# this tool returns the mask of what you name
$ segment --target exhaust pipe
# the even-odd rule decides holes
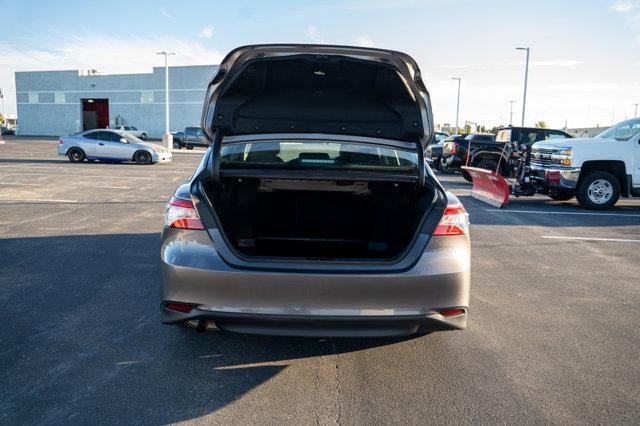
[[[211,321],[206,319],[200,319],[197,324],[196,327],[196,332],[198,333],[202,333],[206,332]]]

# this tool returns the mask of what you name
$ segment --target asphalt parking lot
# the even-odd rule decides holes
[[[118,423],[160,424],[183,421],[198,423],[242,424],[533,423],[637,423],[640,419],[640,199],[621,201],[615,209],[602,213],[583,211],[574,201],[556,202],[540,197],[517,200],[501,211],[468,197],[470,185],[457,175],[440,175],[445,186],[461,198],[470,212],[472,249],[472,295],[468,330],[394,339],[311,339],[252,336],[219,332],[200,334],[159,323],[158,267],[160,234],[165,203],[178,183],[189,177],[201,155],[177,152],[171,164],[140,166],[133,164],[71,163],[55,154],[56,140],[11,140],[0,146],[0,392],[0,424]]]

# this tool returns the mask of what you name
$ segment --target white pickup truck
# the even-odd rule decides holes
[[[532,145],[530,170],[543,181],[551,197],[558,200],[567,200],[575,197],[584,208],[599,210],[611,207],[618,201],[619,197],[640,196],[640,117],[619,123],[593,138],[578,138],[540,141]]]

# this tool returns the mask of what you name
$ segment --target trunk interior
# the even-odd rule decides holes
[[[223,178],[217,190],[207,186],[207,191],[214,205],[224,233],[236,250],[245,255],[268,257],[291,257],[319,259],[383,259],[396,257],[409,245],[424,214],[431,206],[434,194],[431,188],[418,189],[415,184],[384,182],[357,182],[265,179],[259,178]]]

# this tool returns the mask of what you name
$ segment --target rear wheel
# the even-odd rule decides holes
[[[79,148],[72,148],[68,151],[67,155],[70,161],[73,162],[82,162],[85,158],[85,154],[83,150]]]
[[[147,136],[146,133],[142,133],[141,135],[141,139],[146,140]]]
[[[620,185],[617,179],[611,173],[603,171],[594,171],[589,173],[581,179],[576,192],[576,197],[580,205],[588,209],[599,210],[610,208],[618,201],[620,194]]]
[[[193,146],[191,145],[186,145],[186,147],[188,150],[192,150],[193,148]]]
[[[181,149],[182,147],[181,143],[176,141],[174,141],[173,144],[173,148],[176,149]]]
[[[135,156],[135,160],[137,164],[151,164],[152,159],[151,154],[145,151],[139,151]]]

